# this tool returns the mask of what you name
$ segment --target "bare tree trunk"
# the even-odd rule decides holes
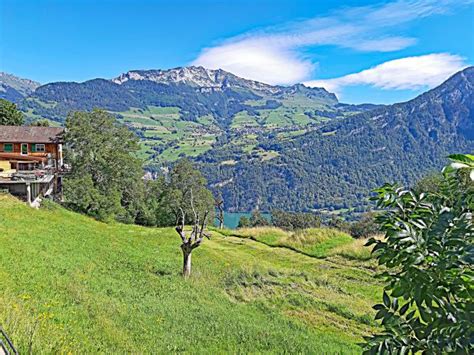
[[[219,228],[222,229],[223,229],[224,225],[224,211],[223,206],[224,202],[221,197],[221,199],[220,200],[216,200],[216,202],[215,204],[219,211],[217,218],[219,221]]]
[[[193,196],[191,190],[191,199],[190,203],[194,214],[194,224],[189,234],[186,233],[184,229],[185,227],[185,214],[184,210],[180,206],[181,218],[181,222],[179,225],[179,218],[177,214],[177,226],[174,228],[180,237],[182,242],[181,247],[183,254],[183,269],[182,273],[183,277],[188,278],[191,274],[191,254],[194,249],[200,246],[202,242],[205,237],[210,239],[210,235],[205,232],[208,211],[204,212],[204,217],[201,222],[199,216],[194,207]]]
[[[191,251],[193,250],[188,250],[188,248],[184,247],[182,247],[183,255],[183,271],[182,273],[184,277],[189,277],[191,274]]]

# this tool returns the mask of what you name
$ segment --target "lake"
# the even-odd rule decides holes
[[[225,212],[224,215],[224,225],[226,228],[233,229],[237,228],[240,219],[243,215],[244,216],[250,219],[251,213],[245,212],[235,212],[231,213],[229,212]],[[263,214],[261,215],[270,221],[271,217],[271,213],[261,213]],[[219,221],[218,223],[217,218],[215,224],[218,225]]]

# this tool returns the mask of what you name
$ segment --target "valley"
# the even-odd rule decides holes
[[[62,125],[70,111],[100,108],[106,110],[131,129],[140,139],[141,148],[139,154],[152,176],[157,176],[183,157],[193,159],[205,175],[213,192],[223,195],[227,212],[248,212],[256,208],[265,211],[277,208],[295,211],[326,211],[340,213],[349,218],[370,208],[369,196],[372,189],[386,182],[395,181],[410,185],[424,175],[437,170],[446,163],[446,156],[452,153],[474,149],[473,106],[474,68],[470,67],[456,74],[438,87],[408,102],[391,105],[350,105],[339,103],[336,96],[321,88],[310,88],[300,84],[289,86],[273,86],[241,78],[222,70],[209,70],[199,66],[164,70],[130,71],[110,80],[96,79],[80,83],[52,83],[41,86],[16,101],[29,120],[47,119],[53,125]]]
[[[39,354],[255,354],[474,355],[474,0],[406,0],[322,1],[110,0],[106,1],[2,0],[0,11],[0,355]]]

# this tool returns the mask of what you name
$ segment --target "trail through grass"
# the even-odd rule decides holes
[[[181,351],[203,353],[250,352],[357,353],[361,350],[356,344],[375,328],[371,306],[380,296],[380,286],[374,280],[373,271],[339,255],[319,260],[285,248],[274,248],[257,241],[235,237],[225,237],[217,232],[193,253],[193,276],[186,282],[179,274],[182,260],[178,238],[172,228],[158,229],[118,224],[103,224],[52,205],[48,209],[34,210],[8,196],[0,195],[0,324],[6,329],[21,352],[45,353],[58,352],[92,353],[103,352],[164,353]]]

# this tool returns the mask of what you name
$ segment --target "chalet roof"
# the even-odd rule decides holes
[[[52,127],[45,127],[23,126],[0,126],[0,142],[13,143],[51,143],[56,142],[60,143],[62,140],[62,133],[64,132],[64,128]]]

